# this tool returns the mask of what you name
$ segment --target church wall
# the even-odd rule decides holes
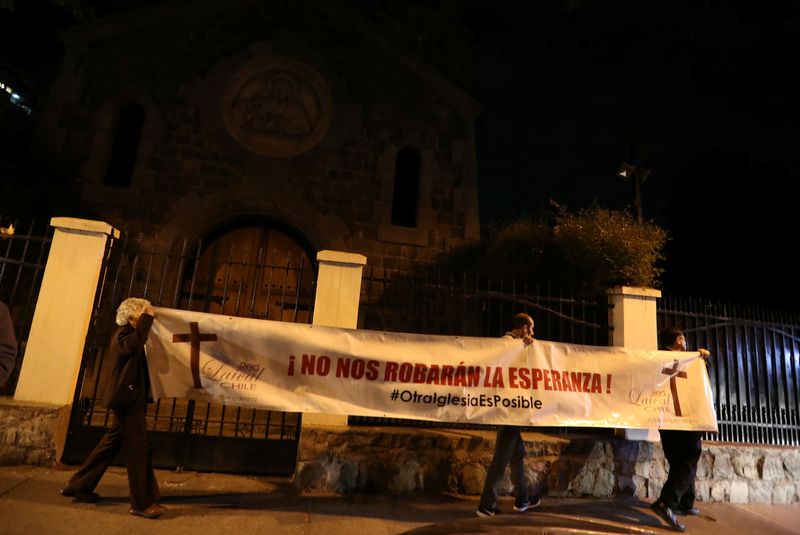
[[[169,235],[204,235],[242,215],[262,216],[282,221],[300,231],[317,249],[337,248],[367,256],[370,265],[402,269],[428,263],[449,247],[476,239],[477,201],[475,178],[470,163],[475,149],[470,126],[475,117],[444,84],[424,79],[432,67],[408,62],[408,51],[394,52],[383,33],[323,2],[262,3],[241,1],[229,8],[215,2],[201,2],[196,12],[180,13],[164,8],[128,15],[107,27],[88,29],[90,38],[76,30],[68,36],[70,50],[52,95],[41,138],[65,175],[77,177],[91,215],[124,229]],[[319,138],[299,149],[291,143],[274,153],[270,140],[297,140],[297,136],[275,134],[246,147],[249,137],[235,106],[262,73],[289,72],[298,100],[316,91],[317,107],[292,117],[318,117],[317,128],[304,139]],[[130,187],[121,189],[102,185],[117,114],[131,100],[145,107],[146,117]],[[395,154],[406,145],[418,150],[423,160],[416,228],[398,228],[389,223]],[[301,131],[306,123],[289,121],[272,132]]]

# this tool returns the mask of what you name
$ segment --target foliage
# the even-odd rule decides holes
[[[518,277],[522,275],[535,274],[537,278],[543,281],[552,281],[554,276],[552,269],[554,256],[558,254],[555,248],[552,228],[544,222],[527,219],[521,219],[496,232],[486,245],[486,255],[483,261],[483,271],[489,274],[494,274],[506,277]]]
[[[555,244],[563,259],[565,269],[572,272],[577,282],[581,279],[596,289],[612,287],[619,285],[642,286],[656,286],[662,270],[657,264],[663,259],[662,252],[667,236],[664,230],[650,222],[639,223],[625,212],[594,208],[573,214],[562,213],[558,217],[553,232]]]
[[[639,223],[626,212],[591,207],[571,214],[562,208],[551,220],[524,218],[494,232],[488,240],[453,252],[445,261],[444,268],[459,271],[475,271],[483,276],[513,278],[522,281],[568,287],[580,292],[596,293],[618,285],[653,287],[658,285],[658,279],[663,270],[659,267],[667,237],[665,230],[649,222]]]

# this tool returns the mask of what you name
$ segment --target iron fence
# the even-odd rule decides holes
[[[375,330],[445,335],[496,337],[509,330],[511,318],[518,312],[526,312],[535,319],[535,337],[553,341],[591,345],[607,345],[609,340],[608,303],[604,295],[593,299],[578,296],[543,285],[533,285],[500,279],[496,280],[467,275],[455,276],[434,272],[410,273],[366,266],[364,270],[359,311],[359,328]],[[390,425],[416,427],[495,429],[490,425],[424,421],[390,418],[360,417],[351,416],[348,421],[352,425]],[[563,434],[612,434],[613,430],[596,428],[565,428],[535,427],[536,431]]]
[[[14,395],[39,293],[44,271],[52,242],[53,228],[43,225],[38,225],[34,222],[22,228],[16,221],[16,232],[11,235],[4,235],[0,242],[0,298],[9,308],[18,345],[18,350],[15,368],[8,381],[0,390],[0,395],[12,396]]]
[[[316,267],[301,256],[295,258],[264,250],[226,250],[185,240],[160,246],[157,238],[137,237],[113,246],[106,261],[83,360],[82,379],[75,402],[79,422],[86,426],[106,427],[109,415],[95,404],[103,354],[113,328],[113,311],[122,299],[133,295],[146,297],[159,306],[307,323],[311,319]],[[671,324],[685,329],[692,347],[707,347],[713,355],[709,371],[720,428],[719,435],[707,435],[709,439],[737,442],[800,446],[800,315],[688,299],[664,297],[658,304],[659,327]],[[579,344],[608,345],[608,304],[603,298],[586,299],[540,286],[436,273],[413,274],[367,266],[364,270],[358,328],[378,330],[469,336],[497,336],[508,328],[508,320],[515,312],[526,311],[535,318],[538,338]],[[21,363],[53,235],[52,227],[39,228],[33,223],[0,240],[0,299],[9,306],[19,346],[17,371]],[[297,437],[300,416],[222,407],[190,407],[190,402],[171,400],[156,404],[149,415],[151,430],[221,437]],[[462,425],[386,419],[350,418],[353,425],[440,425],[449,427]],[[0,394],[14,395],[18,370]]]
[[[162,244],[157,236],[150,238],[140,235],[113,245],[105,262],[91,327],[87,338],[64,460],[79,463],[110,423],[110,411],[98,404],[104,357],[114,325],[115,310],[121,301],[130,296],[147,298],[156,306],[253,318],[310,323],[317,268],[304,255],[294,256],[283,251],[231,246],[226,248],[214,243],[207,246],[201,241],[184,240]],[[300,428],[300,414],[235,407],[171,398],[161,399],[148,406],[147,422],[154,446],[154,463],[163,466],[287,475],[293,473]]]
[[[359,311],[359,328],[367,329],[431,334],[488,337],[499,336],[509,329],[511,317],[517,312],[527,312],[534,318],[536,336],[546,340],[593,345],[607,345],[609,337],[608,305],[604,295],[591,298],[577,296],[569,292],[543,285],[533,285],[500,279],[482,278],[465,274],[458,277],[437,272],[410,273],[394,270],[366,266],[364,270]]]
[[[712,354],[708,371],[714,395],[720,434],[706,434],[706,439],[745,443],[800,446],[800,314],[782,312],[674,297],[660,299],[658,306],[658,327],[673,325],[685,330],[690,348],[707,348]]]

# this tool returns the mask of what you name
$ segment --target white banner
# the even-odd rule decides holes
[[[615,347],[584,346],[536,340],[526,347],[521,340],[408,334],[334,328],[241,318],[159,308],[146,348],[154,395],[158,398],[175,397],[247,407],[293,412],[309,412],[493,424],[718,430],[706,367],[696,352],[638,351]]]

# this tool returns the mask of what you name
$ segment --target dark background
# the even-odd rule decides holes
[[[564,0],[522,2],[465,0],[449,4],[469,34],[473,63],[471,86],[466,88],[483,105],[477,126],[481,218],[486,238],[496,227],[522,216],[538,216],[557,203],[571,211],[592,206],[629,210],[633,204],[633,186],[615,174],[623,161],[652,169],[642,188],[643,216],[669,231],[663,289],[673,295],[687,295],[799,310],[800,288],[796,281],[800,160],[798,156],[800,1],[598,1]],[[17,85],[27,88],[32,102],[42,102],[62,58],[57,31],[91,15],[104,16],[151,1],[6,1],[0,12],[0,76],[15,72]],[[28,143],[21,117],[4,117],[3,146],[0,155],[6,168]],[[42,175],[34,161],[16,175],[28,176],[23,185],[31,203],[44,208],[47,186],[35,182]],[[391,0],[350,2],[370,16],[392,4]],[[442,1],[408,1],[417,8],[440,9]],[[56,202],[70,197],[59,193]]]
[[[663,288],[671,294],[708,297],[749,304],[798,309],[797,261],[800,161],[798,157],[800,2],[659,1],[603,2],[484,2],[470,1],[465,23],[472,32],[475,61],[475,94],[484,107],[477,126],[482,222],[489,225],[526,214],[536,216],[547,210],[550,198],[571,210],[594,205],[618,209],[633,208],[633,188],[615,173],[624,160],[653,170],[642,187],[643,215],[669,231]]]

